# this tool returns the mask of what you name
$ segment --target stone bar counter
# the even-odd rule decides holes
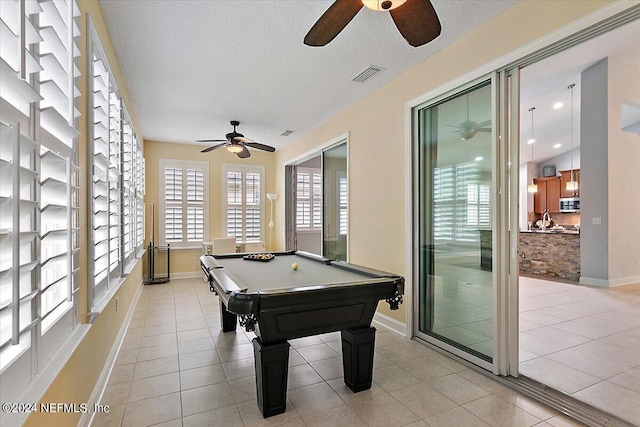
[[[578,232],[572,231],[555,232],[551,231],[544,232],[534,231],[519,231],[520,274],[524,274],[559,278],[579,282],[580,274],[580,236]]]

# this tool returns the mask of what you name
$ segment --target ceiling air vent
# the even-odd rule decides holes
[[[356,82],[364,82],[378,73],[384,70],[384,68],[375,66],[369,66],[368,68],[363,71],[355,77],[352,80]]]
[[[286,130],[280,135],[283,136],[288,136],[294,132],[295,131],[290,130]]]

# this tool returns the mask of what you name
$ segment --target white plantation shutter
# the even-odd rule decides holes
[[[344,235],[348,234],[348,195],[347,176],[338,176],[338,191],[339,213],[339,234]]]
[[[165,243],[173,243],[182,242],[183,238],[182,193],[183,184],[182,179],[182,169],[178,168],[165,168],[165,179],[164,183],[165,193],[165,208],[164,212],[165,224]]]
[[[161,242],[184,247],[195,247],[204,240],[207,232],[206,227],[207,223],[206,219],[208,167],[208,162],[198,162],[176,161],[161,159],[161,179],[164,196],[161,206],[162,217],[161,228]]]
[[[187,240],[191,242],[202,242],[204,238],[204,170],[191,168],[187,170]]]
[[[243,219],[242,196],[242,173],[230,171],[226,175],[226,191],[227,209],[226,214],[227,232],[227,236],[237,238],[237,240],[242,240],[243,234]]]
[[[322,175],[320,169],[298,167],[296,171],[297,182],[296,203],[296,223],[298,230],[303,231],[320,230],[322,227]]]
[[[263,167],[251,167],[231,165],[223,165],[223,191],[226,195],[225,216],[225,227],[227,236],[234,237],[239,241],[249,242],[262,240],[264,216],[263,199],[263,181],[264,171]]]
[[[323,210],[322,193],[322,174],[318,168],[318,171],[312,174],[313,179],[312,194],[312,221],[311,219],[312,228],[319,230],[322,228],[322,214]]]
[[[477,162],[469,162],[434,169],[434,235],[435,239],[473,242],[478,241],[479,237],[473,226],[490,226],[490,184],[482,180]]]
[[[89,115],[88,119],[90,178],[90,226],[89,263],[93,276],[89,286],[89,301],[90,315],[96,315],[122,283],[124,276],[142,253],[144,214],[142,203],[144,164],[140,161],[142,154],[131,119],[122,101],[105,55],[92,23],[89,19],[88,51],[89,59]]]
[[[296,175],[297,179],[296,204],[296,220],[297,228],[300,230],[310,229],[311,225],[311,203],[310,199],[311,191],[311,174],[298,168]]]
[[[79,175],[77,156],[77,120],[79,112],[75,105],[79,92],[76,83],[80,73],[76,64],[79,53],[75,42],[80,34],[75,18],[80,15],[75,1],[0,0],[0,343],[0,393],[4,400],[15,401],[38,374],[77,326],[76,299],[79,244]],[[7,414],[0,414],[0,425]]]
[[[144,179],[144,159],[142,156],[142,151],[134,134],[135,157],[136,161],[135,180],[136,218],[135,224],[136,230],[136,240],[135,242],[136,256],[141,256],[144,250]]]

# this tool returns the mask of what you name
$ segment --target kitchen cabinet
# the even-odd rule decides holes
[[[534,195],[534,212],[538,213],[542,213],[546,211],[555,212],[559,212],[559,200],[561,192],[561,177],[554,176],[556,177],[549,177],[534,179],[533,181],[538,187],[538,191]]]
[[[580,169],[573,169],[574,180],[578,182],[578,188],[576,191],[570,190],[572,191],[566,190],[566,185],[571,179],[571,170],[560,171],[561,176],[560,178],[561,180],[560,197],[564,198],[566,197],[570,198],[571,197],[578,197],[580,194]]]

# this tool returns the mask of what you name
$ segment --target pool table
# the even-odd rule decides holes
[[[275,252],[270,260],[246,260],[246,254],[204,255],[200,257],[201,267],[207,278],[211,290],[219,295],[221,323],[224,332],[235,331],[238,315],[241,325],[248,331],[255,331],[256,336],[253,340],[258,405],[264,418],[285,412],[289,349],[287,340],[341,330],[344,378],[345,384],[354,392],[370,389],[372,382],[375,330],[371,324],[379,300],[386,300],[394,310],[402,301],[404,286],[403,277],[301,252]],[[297,270],[291,267],[297,263]]]

